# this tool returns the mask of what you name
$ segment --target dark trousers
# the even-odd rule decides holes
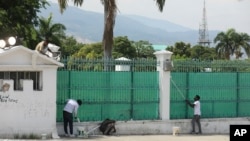
[[[67,128],[69,124],[70,133],[72,136],[73,132],[73,114],[65,111],[63,111],[63,117],[64,127],[64,131],[67,135],[68,133],[68,131]]]
[[[192,132],[195,132],[195,121],[197,124],[199,129],[199,133],[202,133],[200,121],[200,115],[194,115],[192,119]]]

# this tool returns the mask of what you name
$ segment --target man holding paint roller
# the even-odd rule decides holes
[[[200,121],[201,112],[200,107],[200,96],[198,95],[197,94],[194,98],[194,103],[192,103],[188,100],[186,100],[186,102],[190,107],[194,108],[194,115],[192,119],[192,129],[191,134],[194,134],[195,132],[195,122],[198,124],[199,132],[195,133],[198,134],[202,134],[201,126]]]
[[[73,117],[74,115],[76,119],[77,118],[77,114],[79,106],[83,105],[82,104],[82,101],[78,99],[79,100],[69,99],[68,99],[66,104],[63,110],[63,116],[64,128],[65,136],[67,136],[74,137],[73,132]],[[69,124],[70,134],[69,136],[67,128]]]

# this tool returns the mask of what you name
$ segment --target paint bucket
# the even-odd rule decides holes
[[[46,140],[47,138],[47,134],[41,134],[41,136],[42,140]]]

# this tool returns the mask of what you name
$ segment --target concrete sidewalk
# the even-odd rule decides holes
[[[170,135],[131,135],[113,136],[104,136],[100,135],[96,136],[91,136],[88,138],[69,138],[63,137],[59,139],[47,140],[48,141],[69,141],[67,140],[73,141],[77,141],[81,140],[86,141],[229,141],[229,135],[192,135],[185,134],[176,136]],[[18,141],[16,140],[4,139],[0,139],[0,141]],[[26,141],[36,141],[34,140],[30,140],[30,139]],[[24,141],[23,139],[22,141]]]

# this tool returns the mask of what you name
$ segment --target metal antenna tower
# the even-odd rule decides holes
[[[199,45],[206,46],[206,45],[209,46],[210,44],[210,43],[208,32],[207,21],[206,15],[206,11],[205,0],[204,1],[204,5],[203,12],[202,23],[200,24],[199,31],[199,42],[198,40]]]

